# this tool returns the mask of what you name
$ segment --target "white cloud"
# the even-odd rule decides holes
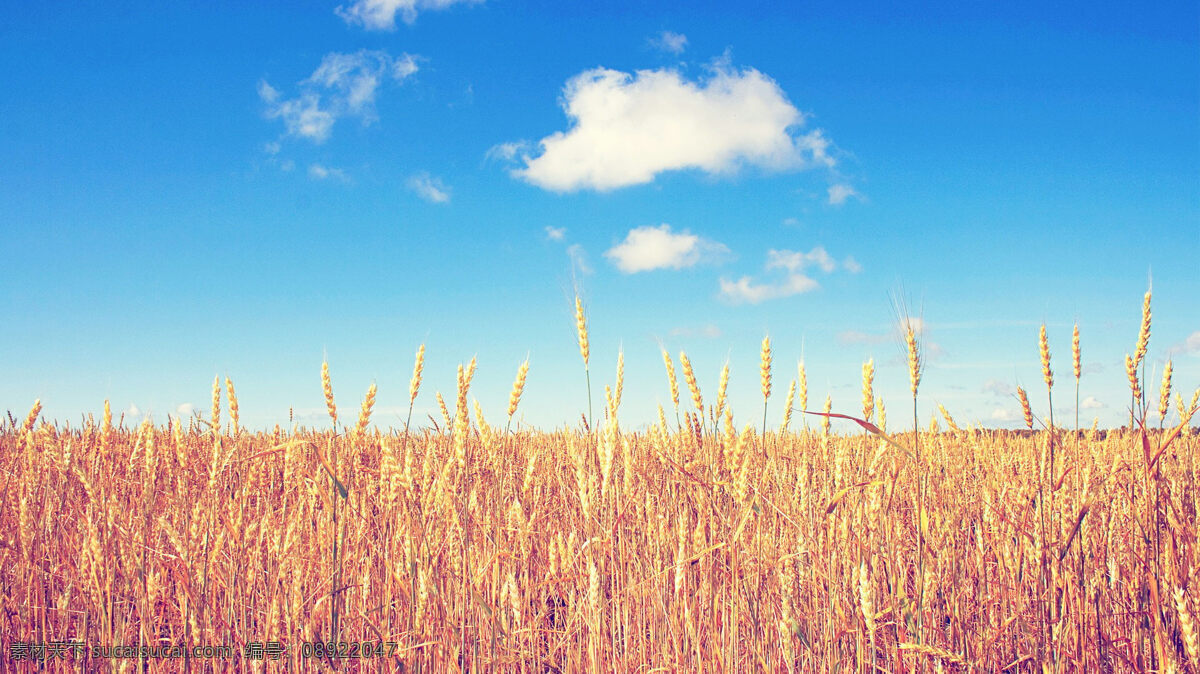
[[[309,166],[308,173],[309,177],[316,180],[320,180],[333,179],[342,182],[349,182],[349,178],[343,169],[324,166],[318,163],[314,163]]]
[[[1106,407],[1106,405],[1093,396],[1087,396],[1080,404],[1080,409],[1100,409]]]
[[[565,237],[566,231],[567,231],[565,227],[561,227],[545,226],[545,232],[548,239],[554,241],[562,241]]]
[[[396,14],[400,14],[402,20],[407,24],[415,23],[419,10],[441,10],[456,4],[479,4],[484,0],[356,0],[348,7],[338,6],[334,12],[347,23],[360,25],[369,30],[394,30]]]
[[[828,188],[828,203],[832,205],[841,205],[846,202],[849,198],[859,196],[857,191],[847,184],[840,183],[832,185]]]
[[[272,141],[264,144],[263,149],[266,154],[271,155],[275,155],[279,153],[281,149],[281,144],[277,141]]]
[[[432,203],[446,203],[450,201],[450,189],[439,179],[431,176],[426,172],[421,172],[410,177],[407,182],[407,187],[423,199]]]
[[[852,256],[847,256],[842,263],[843,268],[844,268],[851,273],[855,274],[860,273],[863,269],[862,265]]]
[[[283,99],[280,92],[265,81],[260,81],[258,88],[259,97],[266,106],[265,116],[270,119],[282,119],[288,135],[303,137],[318,143],[327,140],[336,121],[343,117],[359,117],[366,125],[376,120],[374,105],[377,91],[385,79],[401,82],[418,71],[416,57],[408,54],[395,58],[382,51],[361,50],[350,54],[332,52],[326,55],[311,76],[300,82],[300,92],[295,98]]]
[[[991,393],[996,396],[1007,397],[1015,395],[1015,390],[1010,383],[997,379],[989,379],[983,386],[983,392]]]
[[[798,227],[802,225],[798,218],[794,217],[787,217],[783,219],[782,224],[789,227]]]
[[[126,416],[133,417],[137,417],[141,415],[141,411],[136,404],[131,403],[130,406],[122,413]]]
[[[686,47],[688,42],[687,37],[683,34],[665,30],[650,41],[652,45],[659,50],[676,55],[682,54]]]
[[[1173,345],[1168,349],[1168,355],[1174,355],[1179,353],[1196,354],[1200,354],[1200,330],[1192,333],[1183,341]]]
[[[540,156],[521,156],[524,166],[513,170],[511,174],[544,189],[562,192],[586,189],[603,191],[650,182],[661,172],[696,168],[713,175],[733,173],[744,165],[780,170],[834,165],[829,142],[820,130],[798,133],[806,120],[774,80],[754,69],[734,70],[726,64],[716,63],[707,79],[690,82],[673,69],[643,70],[632,74],[604,68],[589,69],[570,79],[564,87],[562,104],[572,126],[565,132],[558,132],[539,140]]]
[[[672,232],[670,225],[664,223],[659,226],[644,226],[630,230],[623,242],[611,248],[604,254],[623,272],[627,274],[658,269],[682,269],[703,262],[714,261],[729,253],[729,249],[722,244],[701,237],[684,230],[677,233]]]
[[[195,405],[191,403],[184,403],[179,405],[176,409],[176,413],[181,417],[190,417],[193,413],[195,409]]]
[[[827,274],[836,270],[837,264],[822,246],[817,246],[808,252],[774,249],[768,251],[765,267],[767,271],[785,271],[784,277],[779,281],[762,283],[754,281],[750,276],[743,276],[735,282],[723,277],[719,282],[720,287],[719,298],[733,304],[749,303],[754,304],[770,299],[782,298],[815,290],[819,287],[819,283],[806,273],[807,268],[815,266]]]
[[[776,283],[756,283],[748,276],[744,276],[736,281],[731,281],[725,278],[720,278],[720,298],[732,304],[740,304],[745,303],[756,304],[766,300],[786,297],[811,291],[819,287],[818,283],[813,279],[802,274],[790,274],[783,281]]]
[[[792,273],[802,271],[808,266],[814,264],[827,273],[834,271],[836,264],[832,258],[822,246],[817,246],[807,253],[787,250],[768,250],[766,269],[785,269]]]
[[[593,271],[590,265],[585,249],[579,244],[572,244],[565,250],[570,259],[573,269],[579,273],[584,274],[591,274]]]
[[[491,160],[506,161],[506,162],[515,160],[518,154],[527,152],[529,144],[523,141],[501,143],[493,146],[485,153],[485,159]]]
[[[1015,422],[1021,418],[1017,413],[1015,409],[1003,408],[996,408],[992,410],[991,419],[997,421]]]

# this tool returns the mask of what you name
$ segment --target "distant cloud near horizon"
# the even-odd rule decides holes
[[[694,169],[713,175],[731,175],[747,165],[773,171],[835,166],[835,161],[829,153],[831,144],[820,129],[799,133],[806,120],[774,80],[753,68],[737,70],[725,62],[716,62],[708,78],[691,82],[675,69],[641,70],[632,74],[606,68],[593,68],[571,78],[563,88],[562,105],[571,123],[569,130],[556,132],[538,141],[539,156],[522,153],[519,159],[523,166],[510,170],[511,175],[547,190],[566,193],[581,190],[607,191],[652,182],[660,172]],[[520,142],[497,145],[495,155],[517,159]]]
[[[392,31],[396,28],[395,20],[397,13],[406,24],[414,24],[420,10],[442,10],[457,4],[482,4],[484,0],[356,0],[347,7],[339,5],[334,12],[348,24],[359,25],[368,30]]]

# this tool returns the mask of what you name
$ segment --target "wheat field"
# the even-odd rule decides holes
[[[385,431],[370,425],[375,386],[348,415],[325,364],[321,374],[330,420],[323,428],[242,430],[233,381],[215,380],[210,418],[126,427],[108,413],[79,427],[41,420],[39,403],[0,431],[0,633],[10,667],[114,671],[265,671],[323,668],[352,671],[986,671],[1200,671],[1195,618],[1200,592],[1196,434],[1189,428],[1198,400],[1172,394],[1169,368],[1161,384],[1143,381],[1151,312],[1148,292],[1137,346],[1127,359],[1132,427],[1107,432],[1034,416],[1052,395],[1078,400],[1081,357],[1076,329],[1070,375],[1056,377],[1042,330],[1040,354],[1046,392],[1021,390],[1013,403],[1026,417],[1022,432],[959,426],[945,408],[936,421],[918,425],[915,412],[923,366],[920,333],[904,329],[912,398],[884,403],[873,395],[874,363],[863,364],[862,406],[810,405],[805,379],[776,373],[767,339],[755,368],[765,406],[734,412],[725,399],[728,365],[716,393],[700,391],[688,356],[662,353],[672,402],[644,432],[621,427],[622,364],[590,416],[553,432],[512,428],[529,365],[519,367],[505,419],[487,419],[468,403],[475,362],[459,367],[457,391],[434,423]],[[232,647],[222,657],[173,659],[145,650],[132,657],[105,657],[97,646],[152,648]],[[16,662],[14,643],[86,643],[84,651],[60,660]],[[583,305],[576,301],[577,330],[590,399],[592,362]],[[833,434],[823,410],[856,418],[861,432]],[[410,406],[422,394],[423,346],[410,383]],[[283,645],[277,659],[249,653],[251,643]],[[787,394],[772,386],[787,377]]]

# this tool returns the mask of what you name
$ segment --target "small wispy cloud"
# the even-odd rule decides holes
[[[997,379],[989,379],[982,388],[983,392],[991,394],[998,397],[1010,397],[1015,395],[1015,389],[1010,383]]]
[[[687,37],[683,34],[665,30],[650,40],[651,45],[655,48],[667,53],[679,55],[685,51],[688,41]]]
[[[724,278],[720,279],[719,284],[720,288],[719,297],[730,304],[757,304],[767,300],[787,297],[808,292],[820,287],[816,280],[802,274],[789,274],[784,280],[774,283],[763,283],[755,282],[750,276],[744,276],[735,281]]]
[[[1006,407],[993,408],[990,418],[995,421],[1012,422],[1018,421],[1021,417],[1015,409]]]
[[[841,183],[829,186],[827,193],[828,204],[837,206],[843,204],[849,199],[853,197],[859,197],[859,193],[847,184]]]
[[[334,180],[345,183],[350,182],[349,176],[342,168],[327,167],[318,163],[312,163],[308,169],[308,176],[315,180]]]
[[[841,265],[850,273],[855,274],[862,272],[863,268],[861,264],[852,256],[847,256]]]
[[[196,408],[194,404],[190,403],[182,403],[176,407],[176,413],[181,417],[191,417]]]
[[[783,298],[812,291],[819,288],[819,283],[807,273],[810,268],[815,268],[827,274],[835,271],[838,265],[823,246],[817,246],[807,252],[782,249],[772,249],[768,251],[764,268],[768,273],[783,271],[783,277],[773,281],[757,281],[748,275],[735,280],[724,278],[719,279],[719,298],[730,304],[755,304],[771,299]]]
[[[348,6],[338,6],[334,12],[349,25],[359,25],[368,30],[390,31],[395,29],[397,13],[406,24],[414,23],[420,11],[442,10],[457,4],[482,4],[483,0],[356,0]]]
[[[547,226],[544,228],[547,239],[554,241],[563,241],[567,231],[565,227],[559,227]]]
[[[723,244],[700,237],[685,230],[674,233],[669,225],[664,223],[658,226],[644,226],[630,230],[622,242],[606,251],[604,255],[614,263],[621,272],[628,274],[659,269],[683,269],[704,262],[715,262],[729,254],[729,249]]]
[[[1106,407],[1106,405],[1093,396],[1087,396],[1080,404],[1080,409],[1101,409]]]
[[[450,199],[450,189],[438,178],[430,176],[428,172],[421,172],[410,177],[406,183],[408,188],[424,200],[433,203],[448,203]]]
[[[1171,346],[1168,350],[1168,355],[1185,354],[1196,355],[1200,355],[1200,329],[1190,334],[1186,339]]]
[[[783,219],[782,222],[783,225],[789,227],[800,227],[802,224],[798,218],[789,216]]]
[[[573,244],[567,247],[566,252],[571,262],[573,270],[577,273],[582,274],[589,274],[593,273],[586,251],[581,244]]]
[[[128,417],[137,417],[141,416],[142,412],[136,404],[132,403],[124,410],[123,414]]]
[[[330,53],[325,55],[317,69],[307,78],[299,83],[299,93],[293,98],[284,98],[282,92],[264,80],[258,83],[258,96],[265,106],[265,116],[269,119],[281,119],[287,135],[305,138],[319,144],[328,139],[337,120],[344,117],[358,117],[365,126],[376,121],[375,106],[376,93],[385,80],[402,82],[418,71],[417,57],[407,53],[395,58],[383,51],[361,50],[354,53]],[[267,149],[278,153],[278,143]]]
[[[484,156],[486,160],[509,162],[514,161],[519,153],[524,153],[528,151],[529,145],[526,141],[515,141],[513,142],[506,142],[497,144],[488,149]]]

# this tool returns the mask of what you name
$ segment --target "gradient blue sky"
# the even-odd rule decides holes
[[[740,422],[759,419],[758,347],[765,332],[775,341],[774,422],[803,350],[812,409],[831,393],[835,410],[857,412],[862,361],[875,357],[877,393],[899,420],[907,392],[890,297],[900,290],[923,315],[929,361],[921,391],[923,422],[941,401],[959,420],[1011,427],[1019,413],[1012,388],[1025,385],[1040,416],[1047,412],[1037,357],[1037,325],[1047,322],[1057,375],[1056,415],[1073,414],[1069,332],[1078,320],[1085,354],[1083,422],[1120,423],[1129,404],[1122,360],[1136,340],[1142,294],[1153,276],[1154,318],[1148,377],[1173,357],[1176,385],[1190,395],[1200,378],[1200,11],[1196,3],[942,3],[913,8],[837,3],[559,3],[331,0],[299,3],[6,3],[0,11],[0,58],[6,66],[0,101],[0,311],[0,406],[21,415],[40,397],[47,417],[75,421],[104,402],[163,421],[186,405],[206,409],[214,374],[234,378],[245,426],[285,423],[290,405],[307,421],[322,418],[319,364],[327,353],[343,414],[353,414],[370,382],[379,383],[378,424],[401,424],[414,350],[426,342],[429,356],[416,416],[435,411],[434,391],[452,394],[457,363],[480,359],[472,395],[499,424],[516,369],[528,353],[532,368],[519,416],[542,428],[574,422],[587,404],[570,306],[575,286],[585,299],[591,327],[593,385],[599,402],[623,346],[627,364],[622,418],[634,425],[650,421],[669,399],[658,345],[689,352],[709,401],[725,358],[732,362],[731,402]]]

